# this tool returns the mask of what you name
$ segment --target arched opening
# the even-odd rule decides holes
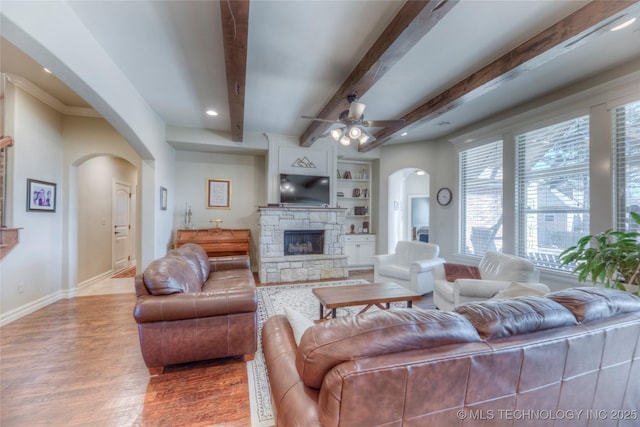
[[[77,284],[87,284],[119,271],[136,264],[136,233],[138,170],[133,164],[123,158],[107,155],[96,155],[85,160],[76,165],[75,194],[77,216],[75,221],[77,228]]]
[[[429,219],[429,190],[430,178],[428,173],[416,168],[405,168],[392,173],[388,179],[388,240],[387,252],[392,253],[395,249],[396,243],[401,240],[421,240],[428,239]]]

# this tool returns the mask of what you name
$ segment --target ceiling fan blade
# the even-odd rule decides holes
[[[350,103],[349,110],[348,118],[356,121],[360,120],[366,107],[365,104],[354,101]]]
[[[301,118],[307,119],[324,122],[331,123],[341,123],[340,121],[324,119],[315,117],[305,116],[301,116]]]
[[[364,120],[363,125],[367,127],[400,127],[404,125],[406,120],[400,119],[397,120],[379,120],[365,121]]]

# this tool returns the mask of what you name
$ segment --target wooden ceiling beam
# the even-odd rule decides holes
[[[245,101],[246,75],[249,10],[250,0],[221,0],[220,6],[227,85],[230,119],[231,139],[235,142],[242,142],[243,136]]]
[[[403,116],[406,124],[401,128],[383,129],[374,134],[376,140],[369,144],[361,144],[358,150],[363,153],[381,145],[393,135],[410,125],[431,120],[481,95],[499,87],[520,74],[538,67],[584,43],[596,37],[612,22],[625,14],[625,10],[636,5],[637,1],[593,1],[535,36],[491,63],[480,69],[443,92],[429,99],[420,106]]]
[[[442,0],[416,1],[410,0],[405,3],[400,10],[336,92],[316,117],[329,120],[337,120],[341,112],[349,107],[346,101],[347,96],[355,92],[361,97],[420,40],[451,10],[458,0]],[[310,146],[324,133],[331,127],[331,123],[313,121],[300,138],[300,145],[306,147]]]

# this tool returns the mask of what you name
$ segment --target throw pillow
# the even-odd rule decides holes
[[[302,336],[306,330],[310,327],[314,325],[314,322],[308,318],[298,311],[288,307],[285,307],[285,313],[294,333],[294,338],[297,346],[299,344]]]
[[[525,283],[513,281],[508,287],[501,291],[496,294],[492,299],[498,299],[511,298],[521,296],[542,296],[546,294],[549,290],[546,291],[542,290],[542,287],[536,288]]]
[[[448,263],[444,263],[443,266],[445,271],[445,275],[448,282],[453,282],[458,279],[480,279],[482,278],[478,267],[469,265]]]

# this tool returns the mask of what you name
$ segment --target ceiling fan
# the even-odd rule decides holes
[[[307,116],[302,116],[302,118],[343,125],[340,127],[332,129],[318,137],[319,138],[330,136],[335,140],[346,146],[355,141],[361,144],[372,142],[376,139],[366,128],[395,127],[401,127],[406,122],[402,119],[394,120],[364,120],[364,114],[365,104],[357,102],[357,95],[354,93],[346,97],[349,104],[349,109],[341,112],[337,121],[320,118]]]

